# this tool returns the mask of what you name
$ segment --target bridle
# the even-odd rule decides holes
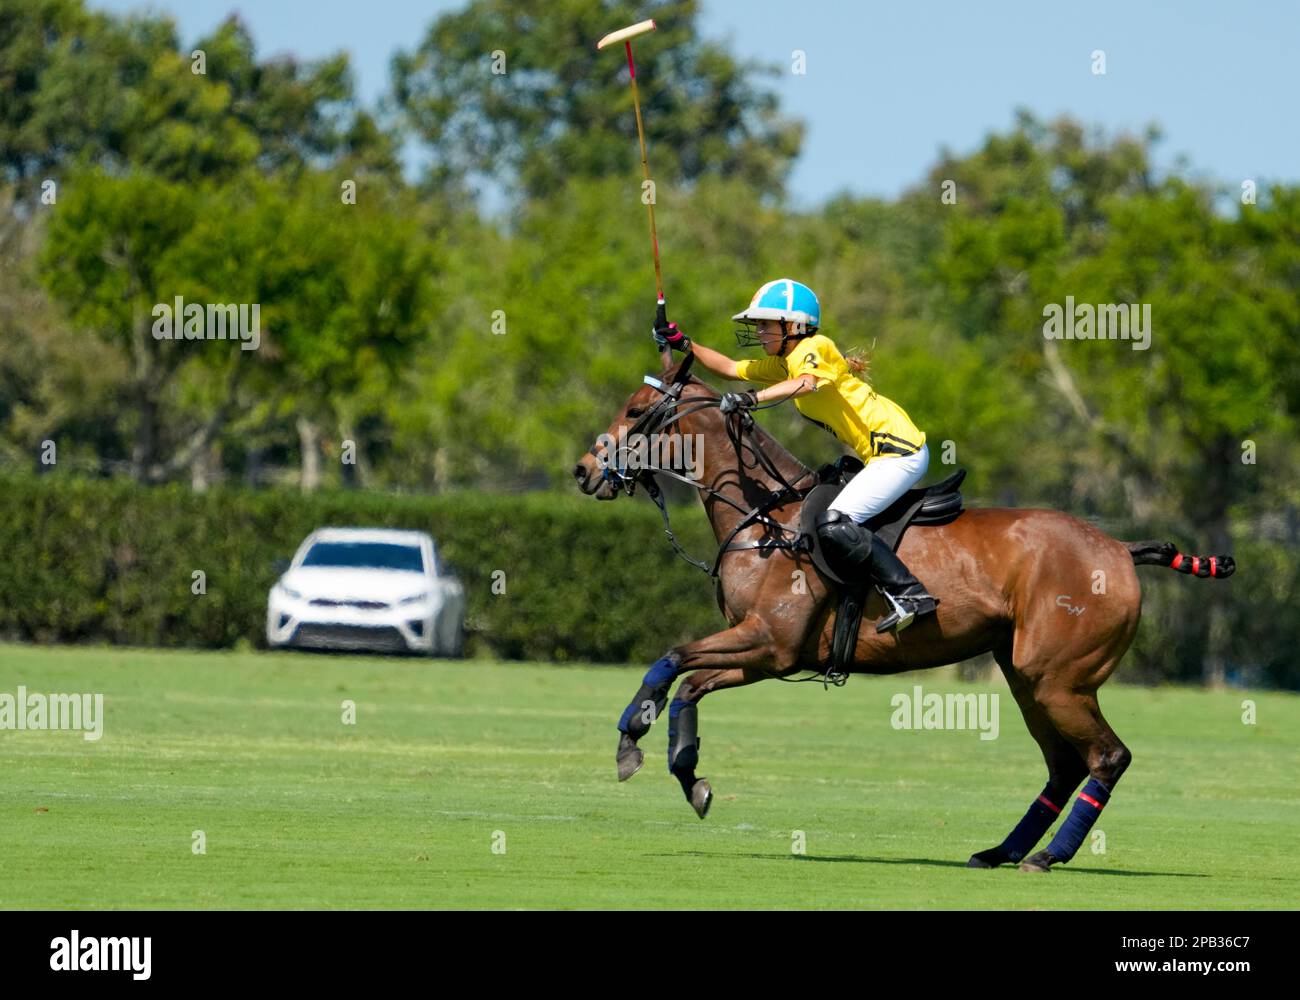
[[[602,477],[632,496],[638,483],[645,486],[647,494],[660,510],[666,535],[678,555],[716,580],[724,554],[750,549],[804,551],[810,549],[809,540],[802,537],[798,526],[787,525],[770,517],[771,511],[792,500],[802,501],[817,483],[801,488],[789,482],[762,448],[749,413],[741,409],[725,422],[728,437],[736,451],[741,470],[757,467],[781,485],[755,506],[747,508],[716,489],[664,468],[644,465],[629,473],[626,466],[625,448],[602,457],[594,444],[588,451],[602,462]],[[655,478],[655,474],[662,474],[685,483],[736,509],[743,515],[722,542],[711,565],[688,554],[676,539],[662,492]],[[670,384],[648,374],[642,381],[661,393],[660,398],[636,420],[625,435],[657,433],[704,409],[720,406],[722,400],[713,398],[682,400],[682,391],[688,383],[694,354],[688,353]],[[741,542],[734,541],[736,534],[756,524],[762,524],[776,533],[757,540]],[[815,471],[805,468],[795,483],[816,475]],[[782,400],[756,407],[761,409],[779,405]],[[752,464],[745,461],[745,451],[753,455]]]

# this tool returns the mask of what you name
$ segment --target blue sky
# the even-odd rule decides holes
[[[1047,118],[1063,112],[1112,131],[1138,131],[1156,122],[1165,134],[1156,162],[1169,167],[1182,155],[1199,174],[1237,183],[1246,178],[1295,182],[1300,176],[1300,136],[1294,102],[1300,93],[1300,3],[1289,0],[1236,0],[1232,3],[1090,0],[1083,4],[1009,1],[986,4],[916,0],[704,0],[701,27],[705,36],[728,41],[736,56],[781,64],[785,72],[773,82],[786,112],[805,119],[809,133],[789,187],[795,204],[808,208],[840,190],[891,197],[921,178],[942,147],[968,152],[990,131],[1008,129],[1019,105]],[[416,45],[432,17],[465,6],[462,0],[162,0],[91,0],[91,6],[120,12],[147,6],[173,15],[188,43],[237,9],[242,13],[263,55],[289,51],[309,59],[344,49],[351,53],[362,96],[372,102],[386,89],[390,54]],[[806,52],[807,72],[801,76],[789,72],[793,49]],[[1092,74],[1091,53],[1098,48],[1106,53],[1106,75]]]

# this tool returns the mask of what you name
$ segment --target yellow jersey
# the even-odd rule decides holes
[[[796,341],[788,356],[770,356],[736,363],[739,379],[771,385],[808,374],[816,378],[817,390],[795,398],[795,405],[800,413],[852,448],[865,463],[882,456],[910,455],[918,451],[926,440],[925,434],[916,427],[903,409],[856,377],[833,342],[824,335],[814,334]]]

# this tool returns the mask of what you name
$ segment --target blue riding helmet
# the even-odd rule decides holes
[[[760,287],[745,310],[733,316],[733,320],[750,328],[736,331],[737,342],[742,346],[760,346],[756,333],[753,328],[759,320],[767,319],[780,321],[785,332],[787,323],[802,323],[804,327],[803,333],[794,336],[808,335],[816,331],[820,322],[820,306],[817,296],[808,286],[788,278],[781,278],[768,282]]]

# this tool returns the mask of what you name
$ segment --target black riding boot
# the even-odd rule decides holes
[[[911,573],[889,545],[868,529],[840,511],[831,509],[818,516],[817,529],[826,556],[836,574],[850,586],[864,586],[870,577],[885,596],[889,611],[876,626],[878,634],[892,630],[900,631],[910,625],[916,616],[933,612],[938,602]]]
[[[873,533],[872,538],[872,573],[875,580],[892,609],[876,626],[876,632],[883,633],[892,630],[900,632],[911,624],[916,616],[931,613],[936,609],[937,601],[912,574],[890,546]]]

